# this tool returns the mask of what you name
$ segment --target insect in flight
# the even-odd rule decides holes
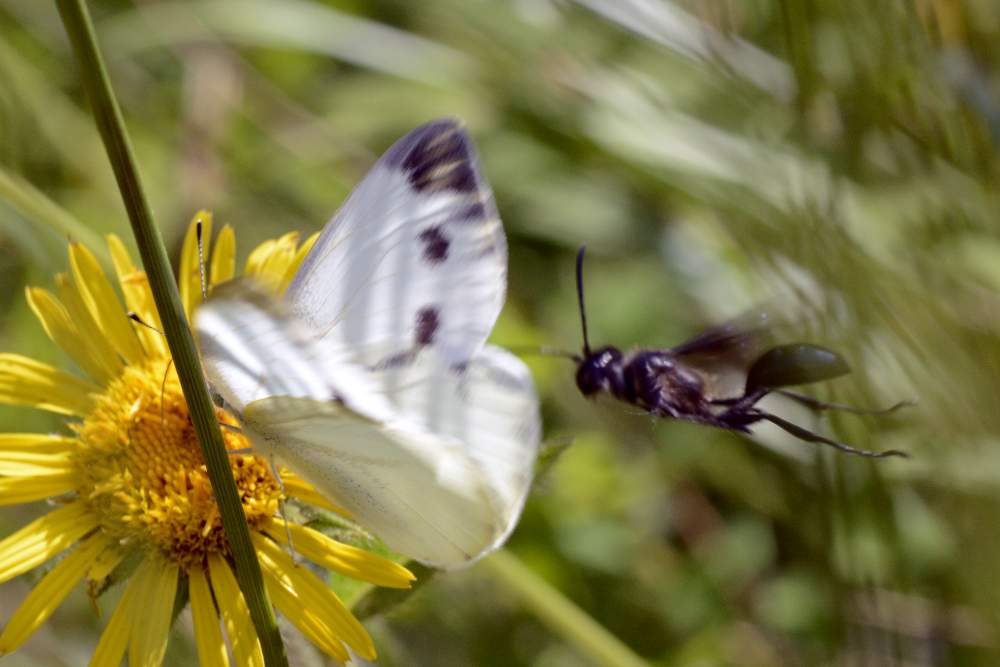
[[[444,119],[417,128],[398,141],[378,161],[323,230],[280,300],[240,281],[216,287],[194,317],[208,379],[260,453],[286,464],[397,552],[435,567],[450,568],[467,564],[500,546],[515,526],[530,487],[541,430],[538,400],[528,368],[514,355],[485,343],[504,302],[507,266],[506,240],[491,192],[479,170],[470,138],[455,120]]]
[[[858,414],[885,414],[909,404],[904,401],[884,410],[868,410],[822,401],[790,391],[786,387],[823,381],[847,374],[851,370],[840,354],[816,345],[803,343],[780,345],[760,352],[754,344],[767,319],[766,313],[757,315],[755,322],[740,320],[711,329],[680,345],[667,349],[641,349],[625,354],[613,346],[592,349],[589,342],[584,302],[583,269],[585,246],[577,254],[576,273],[577,289],[583,336],[583,354],[567,354],[577,365],[576,383],[583,396],[592,397],[605,392],[656,417],[667,417],[748,434],[753,424],[766,420],[803,441],[828,445],[846,453],[875,458],[908,455],[901,450],[871,451],[858,449],[825,437],[782,418],[758,406],[759,401],[770,394],[778,394],[814,410],[841,410]],[[718,375],[742,359],[745,378],[741,392],[734,396],[721,395],[715,386]],[[746,359],[754,351],[756,356]]]

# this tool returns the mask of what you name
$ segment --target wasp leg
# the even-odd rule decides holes
[[[729,407],[726,414],[732,412],[736,413],[744,411],[757,403],[773,390],[760,388],[738,397],[726,399],[714,399],[709,402],[714,405]]]
[[[754,414],[761,419],[771,422],[783,430],[804,441],[828,445],[846,453],[865,457],[874,458],[898,457],[909,458],[909,454],[900,450],[888,450],[880,452],[858,449],[845,444],[824,437],[772,414],[757,409]]]
[[[914,406],[914,401],[901,401],[887,408],[881,409],[872,409],[860,408],[844,404],[821,401],[807,395],[778,388],[775,392],[816,411],[835,410],[861,415],[887,415],[905,407]]]

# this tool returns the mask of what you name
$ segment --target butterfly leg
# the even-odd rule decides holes
[[[901,401],[887,408],[879,409],[872,409],[860,408],[843,404],[822,401],[807,395],[783,389],[777,389],[775,392],[816,411],[837,410],[860,415],[886,415],[895,412],[896,410],[914,405],[914,401]]]
[[[243,448],[226,450],[228,455],[248,455],[253,453],[253,447],[245,447]],[[237,426],[220,421],[219,424],[220,428],[221,428],[236,434],[241,434],[244,432]]]
[[[828,445],[845,453],[872,458],[883,458],[896,456],[908,458],[909,454],[900,450],[888,450],[880,452],[858,449],[837,441],[827,438],[774,415],[760,410],[755,410],[752,414],[760,420],[765,420],[774,424],[783,430],[804,441]]]
[[[297,553],[294,548],[293,541],[285,506],[286,490],[279,471],[272,456],[270,462],[271,470],[279,486],[281,493],[281,497],[279,501],[279,512],[284,522],[288,546],[294,565],[300,565],[300,560]]]

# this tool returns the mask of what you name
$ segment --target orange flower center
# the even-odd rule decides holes
[[[203,562],[210,553],[226,553],[227,548],[220,518],[203,458],[173,366],[167,359],[157,359],[140,366],[130,366],[96,399],[96,407],[76,428],[81,444],[73,457],[79,481],[78,494],[100,518],[102,530],[124,545],[151,545],[185,568]],[[265,460],[251,455],[233,454],[230,462],[250,527],[257,527],[276,513],[281,495],[279,487]],[[228,450],[246,449],[250,442],[238,433],[223,428],[223,437]],[[226,411],[218,410],[219,421],[235,426],[235,421]]]

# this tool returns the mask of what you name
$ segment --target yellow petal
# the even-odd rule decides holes
[[[37,475],[22,477],[0,477],[0,506],[26,503],[56,496],[66,493],[74,489],[76,474],[71,471],[61,471],[53,474]]]
[[[252,533],[252,537],[265,577],[265,584],[270,581],[269,593],[276,585],[299,600],[301,609],[281,608],[290,621],[297,623],[296,619],[307,620],[304,614],[310,612],[334,635],[342,640],[363,658],[371,660],[375,658],[375,649],[369,634],[334,593],[314,574],[308,569],[296,566],[291,557],[273,542],[258,533]]]
[[[120,667],[124,654],[129,642],[131,626],[136,621],[134,608],[135,592],[138,587],[136,578],[132,578],[129,582],[96,647],[89,663],[90,667]]]
[[[123,242],[116,235],[108,235],[106,238],[118,279],[128,310],[134,312],[148,325],[157,331],[135,323],[134,328],[148,354],[152,356],[167,356],[167,348],[164,336],[160,332],[162,327],[146,274],[135,265]]]
[[[0,541],[0,583],[7,581],[44,563],[70,546],[97,526],[96,518],[81,501],[76,501],[42,516]]]
[[[95,534],[54,567],[33,589],[11,617],[0,637],[0,655],[6,654],[16,649],[25,641],[46,621],[84,575],[93,559],[108,546],[110,540],[102,535]]]
[[[214,555],[209,557],[209,572],[211,583],[233,652],[236,665],[251,667],[264,667],[262,652],[258,638],[243,597],[233,574],[228,565],[221,557]]]
[[[318,238],[320,233],[316,232],[307,239],[299,248],[286,269],[283,277],[279,286],[279,293],[283,293],[288,287],[306,256]]]
[[[230,280],[235,276],[236,256],[235,234],[233,228],[227,224],[220,231],[215,241],[211,262],[209,281],[210,287]]]
[[[2,353],[0,357],[0,403],[29,406],[67,415],[84,416],[90,412],[93,406],[93,399],[92,395],[100,391],[99,387],[89,382],[58,370],[46,364],[16,354]]]
[[[219,618],[212,600],[212,594],[203,568],[196,567],[188,570],[189,591],[198,656],[201,667],[228,667],[229,661],[219,623]]]
[[[295,593],[285,588],[265,570],[263,574],[265,586],[272,601],[306,638],[326,653],[341,663],[346,663],[350,657],[339,636],[335,634],[319,615],[317,610],[309,608]]]
[[[59,453],[55,454],[34,452],[10,451],[5,452],[0,449],[0,476],[14,476],[19,477],[50,474],[61,471],[65,472],[69,471],[70,461],[68,453]]]
[[[33,433],[0,433],[0,451],[17,451],[47,453],[70,453],[78,446],[79,442],[75,437]]]
[[[137,598],[142,604],[142,617],[133,622],[130,635],[128,664],[132,667],[159,667],[165,653],[177,588],[178,574],[178,566],[158,556],[148,556],[134,574]]]
[[[204,257],[199,255],[197,228],[198,222],[202,222],[202,252],[208,253],[212,227],[212,214],[201,209],[193,218],[186,233],[181,252],[178,280],[181,299],[187,317],[190,321],[194,308],[202,302],[202,283],[201,279]]]
[[[94,582],[101,582],[109,576],[112,572],[124,559],[125,553],[114,545],[112,545],[99,555],[92,564],[87,573],[87,579]]]
[[[71,244],[69,253],[70,263],[75,285],[80,294],[82,300],[113,349],[129,363],[137,363],[144,357],[143,352],[131,321],[94,255],[82,244]]]
[[[380,586],[398,588],[410,588],[415,576],[404,567],[390,560],[356,547],[339,542],[319,532],[305,526],[289,523],[287,528],[291,533],[295,550],[318,565],[352,578]],[[282,544],[287,544],[287,533],[283,521],[271,518],[264,528],[264,532],[273,539]]]
[[[120,364],[107,366],[91,346],[81,345],[81,336],[65,307],[49,291],[39,288],[26,288],[27,302],[51,340],[69,355],[83,371],[102,384],[107,384],[120,368]]]
[[[244,269],[244,275],[253,277],[257,277],[263,265],[273,250],[276,243],[274,239],[269,239],[257,246],[250,254],[247,259]]]
[[[96,357],[101,358],[101,364],[113,369],[115,377],[120,373],[124,366],[122,359],[112,346],[112,342],[102,333],[98,325],[85,304],[80,293],[66,274],[56,274],[55,279],[58,298],[69,314],[71,320],[81,335],[79,345],[88,347]]]
[[[317,491],[310,484],[287,469],[282,469],[280,473],[283,486],[286,494],[309,504],[329,510],[351,519],[351,513],[347,510],[336,505]]]
[[[253,251],[248,259],[245,273],[255,278],[259,284],[269,290],[277,292],[282,284],[288,267],[295,257],[297,244],[299,236],[297,232],[291,232],[275,240],[266,241]]]

